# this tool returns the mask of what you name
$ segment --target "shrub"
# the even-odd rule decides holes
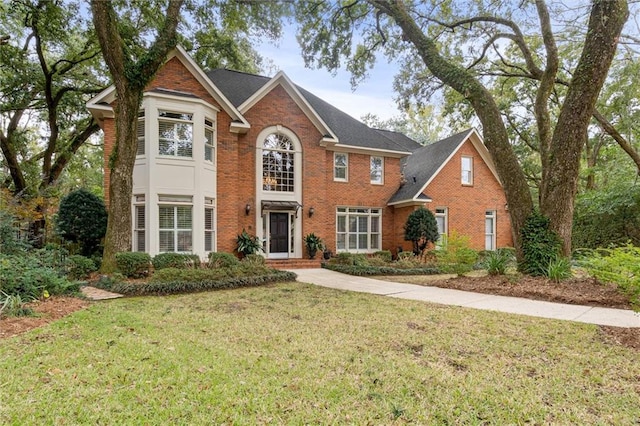
[[[19,239],[18,234],[19,230],[16,224],[16,219],[8,213],[0,209],[0,254],[13,254],[24,253],[29,248],[29,244]]]
[[[394,264],[395,268],[408,269],[417,268],[421,263],[419,257],[412,252],[400,252],[398,255],[398,260]]]
[[[331,259],[331,263],[346,265],[353,265],[353,256],[351,253],[345,252],[341,252]]]
[[[413,252],[417,255],[423,252],[430,242],[434,243],[439,239],[439,234],[436,219],[432,212],[422,207],[420,207],[409,215],[404,226],[405,233],[404,238],[407,241],[413,241]]]
[[[115,254],[117,270],[128,278],[141,278],[149,275],[149,271],[151,263],[151,258],[148,253],[136,252],[121,252]]]
[[[249,234],[243,229],[242,233],[238,235],[236,240],[237,248],[236,247],[237,252],[244,256],[257,253],[264,250],[261,242],[259,238],[255,236]]]
[[[155,271],[162,269],[171,267],[178,268],[197,268],[200,264],[200,259],[198,255],[192,254],[168,252],[166,253],[161,253],[153,257],[152,263]]]
[[[497,250],[495,251],[490,251],[486,253],[483,261],[482,262],[482,266],[488,271],[489,275],[504,275],[509,264],[515,259],[513,254],[508,251]]]
[[[461,275],[472,270],[478,258],[478,252],[470,248],[470,239],[468,236],[460,235],[453,231],[449,236],[446,248],[436,250],[436,256],[439,268],[446,272],[454,273]]]
[[[81,245],[81,253],[86,256],[90,256],[95,252],[106,232],[107,220],[107,214],[105,206],[102,200],[92,193],[84,189],[80,189],[70,193],[61,200],[58,214],[56,220],[56,228],[58,233],[61,237],[74,242],[79,242]]]
[[[635,305],[640,305],[640,248],[627,243],[625,246],[612,249],[601,249],[597,251],[591,251],[588,256],[584,256],[580,261],[580,265],[584,267],[594,277],[600,281],[614,283],[623,291],[630,296]]]
[[[0,290],[9,295],[18,295],[24,298],[40,298],[45,292],[51,294],[64,294],[77,292],[79,288],[79,284],[70,282],[65,278],[63,269],[57,269],[44,265],[42,259],[35,255],[21,255],[19,256],[12,255],[8,256],[0,256]]]
[[[223,252],[213,252],[209,254],[208,268],[230,268],[239,265],[239,259],[232,254]]]
[[[386,262],[391,262],[392,260],[392,255],[391,251],[387,250],[381,250],[373,253],[372,257],[376,258],[380,258]]]
[[[4,316],[11,317],[30,316],[34,314],[33,310],[25,306],[27,302],[24,301],[22,297],[18,294],[13,295],[9,295],[3,292],[0,292],[0,317]]]
[[[564,257],[559,256],[552,260],[551,260],[547,268],[545,275],[556,283],[569,278],[572,276],[571,269],[571,265],[568,259]]]
[[[442,273],[438,268],[430,267],[421,267],[401,268],[394,264],[394,266],[368,266],[348,265],[333,263],[324,263],[321,267],[350,275],[361,276],[384,275],[430,275]]]
[[[88,277],[91,273],[96,271],[97,267],[92,259],[79,255],[71,255],[67,260],[68,266],[68,270],[67,274],[69,278],[74,279],[83,279]]]
[[[243,264],[247,264],[251,266],[263,266],[267,263],[266,262],[264,257],[258,254],[251,254],[242,259],[241,263]]]
[[[561,241],[557,234],[549,228],[549,219],[537,211],[534,211],[526,221],[522,229],[521,234],[523,258],[518,266],[519,270],[524,273],[536,276],[546,276],[548,271],[548,265],[560,255],[561,245]]]

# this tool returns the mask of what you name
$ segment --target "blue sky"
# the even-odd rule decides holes
[[[359,120],[367,113],[374,113],[382,119],[387,119],[400,114],[393,99],[394,95],[392,87],[393,79],[396,69],[393,64],[388,64],[383,57],[371,72],[369,78],[359,84],[353,92],[350,82],[350,73],[342,68],[335,76],[325,69],[312,69],[306,68],[296,39],[294,29],[289,27],[285,31],[277,46],[266,42],[257,47],[258,52],[270,61],[277,70],[282,70],[295,83],[350,115]]]

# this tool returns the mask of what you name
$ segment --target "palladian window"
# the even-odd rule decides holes
[[[274,133],[267,136],[263,142],[262,159],[263,171],[262,169],[263,183],[263,191],[294,192],[295,172],[295,150],[293,142],[286,136],[281,134]]]

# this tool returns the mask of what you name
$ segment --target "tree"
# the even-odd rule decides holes
[[[84,256],[90,256],[95,254],[101,240],[105,236],[107,221],[107,214],[105,206],[101,199],[87,190],[83,189],[79,189],[68,194],[61,200],[56,221],[56,226],[58,234],[63,238],[73,242],[78,242],[81,246],[81,254]]]
[[[45,227],[45,213],[47,201],[53,195],[60,179],[75,155],[100,128],[86,110],[85,103],[91,96],[103,90],[107,82],[99,65],[100,50],[85,18],[77,12],[80,6],[77,2],[68,1],[65,5],[49,0],[4,2],[0,8],[0,34],[5,32],[13,34],[0,45],[0,116],[0,149],[2,153],[2,162],[8,171],[8,176],[0,183],[1,187],[9,189],[18,200],[28,201],[38,198],[32,230],[35,237],[42,237],[41,232]]]
[[[535,119],[535,130],[541,160],[540,207],[543,214],[549,217],[552,229],[562,238],[564,255],[570,254],[573,207],[577,188],[581,153],[594,107],[616,51],[617,43],[629,12],[626,0],[597,0],[592,3],[580,53],[574,62],[560,63],[553,24],[548,6],[543,0],[536,0],[534,5],[476,1],[459,4],[455,1],[417,4],[401,1],[365,0],[333,7],[318,3],[302,4],[297,15],[303,20],[300,39],[306,61],[333,69],[339,67],[341,57],[349,57],[348,68],[361,77],[375,62],[375,51],[382,49],[389,56],[406,58],[407,63],[415,64],[418,59],[422,66],[413,69],[427,72],[422,78],[456,91],[473,109],[481,124],[485,143],[494,161],[508,201],[514,240],[520,257],[521,230],[533,210],[533,201],[525,175],[512,146],[498,103],[487,86],[494,80],[482,72],[490,52],[498,62],[503,60],[501,42],[516,50],[524,60],[524,67],[518,68],[536,87],[532,114]],[[514,17],[523,17],[524,26],[531,14],[537,18],[538,26],[527,26],[533,32],[538,32],[539,49],[534,51]],[[561,94],[554,89],[564,65],[572,70],[565,93]],[[549,110],[550,99],[562,94],[561,106],[557,119],[553,120]],[[476,57],[466,57],[464,49],[476,45]],[[353,42],[355,28],[362,28],[363,33],[358,44]]]
[[[104,59],[109,69],[115,89],[117,101],[114,108],[115,116],[116,139],[110,161],[109,214],[104,248],[102,269],[105,273],[115,270],[115,253],[129,251],[131,247],[131,208],[132,178],[136,152],[136,126],[138,113],[145,87],[163,63],[169,52],[176,46],[177,40],[176,34],[183,0],[170,0],[163,16],[160,20],[157,37],[150,44],[148,49],[132,49],[128,39],[134,29],[123,20],[118,18],[112,2],[97,0],[91,0],[93,20]]]
[[[423,207],[421,207],[412,212],[408,217],[404,229],[405,231],[404,240],[413,242],[413,252],[417,255],[421,254],[427,247],[429,243],[434,243],[439,239],[439,234],[436,219],[432,212]]]

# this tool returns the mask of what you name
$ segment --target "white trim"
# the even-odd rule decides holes
[[[375,185],[384,185],[385,180],[384,177],[385,162],[383,156],[370,156],[370,184]],[[380,181],[375,181],[371,179],[372,165],[374,158],[379,159],[380,159],[381,163],[380,177]]]
[[[231,116],[231,122],[230,131],[234,133],[245,133],[251,126],[244,117],[213,83],[189,55],[182,46],[178,45],[167,56],[165,63],[176,57],[220,105],[224,111]],[[93,115],[100,120],[108,117],[113,118],[113,111],[111,104],[116,100],[116,93],[115,86],[113,84],[88,101],[86,105]],[[145,91],[145,93],[172,98],[178,97],[184,101],[183,97],[176,96],[149,91]],[[190,100],[196,102],[196,97]]]
[[[424,206],[428,203],[432,202],[433,201],[430,197],[425,199],[414,199],[397,201],[392,203],[388,203],[387,205],[389,206],[393,206],[397,208],[407,207],[414,206]]]
[[[373,148],[369,148],[354,146],[339,143],[331,146],[326,146],[327,150],[332,151],[361,154],[379,156],[383,156],[393,158],[400,158],[405,157],[411,155],[411,152],[399,151],[384,149]]]
[[[334,152],[333,157],[333,181],[338,182],[348,182],[349,180],[349,153],[343,152]],[[344,168],[345,170],[345,176],[344,178],[340,178],[336,177],[336,155],[343,155],[347,158],[345,162],[346,164]]]
[[[473,162],[474,157],[470,155],[461,155],[460,159],[461,173],[461,184],[464,186],[473,186],[474,182],[474,160]],[[469,179],[465,181],[464,171],[465,173],[464,165],[466,159],[469,163]]]
[[[321,134],[323,135],[322,140],[326,143],[338,143],[339,139],[319,115],[311,106],[306,99],[299,91],[296,86],[283,71],[279,71],[276,75],[239,106],[238,109],[241,113],[245,113],[278,85],[281,85],[284,89],[310,120]]]

